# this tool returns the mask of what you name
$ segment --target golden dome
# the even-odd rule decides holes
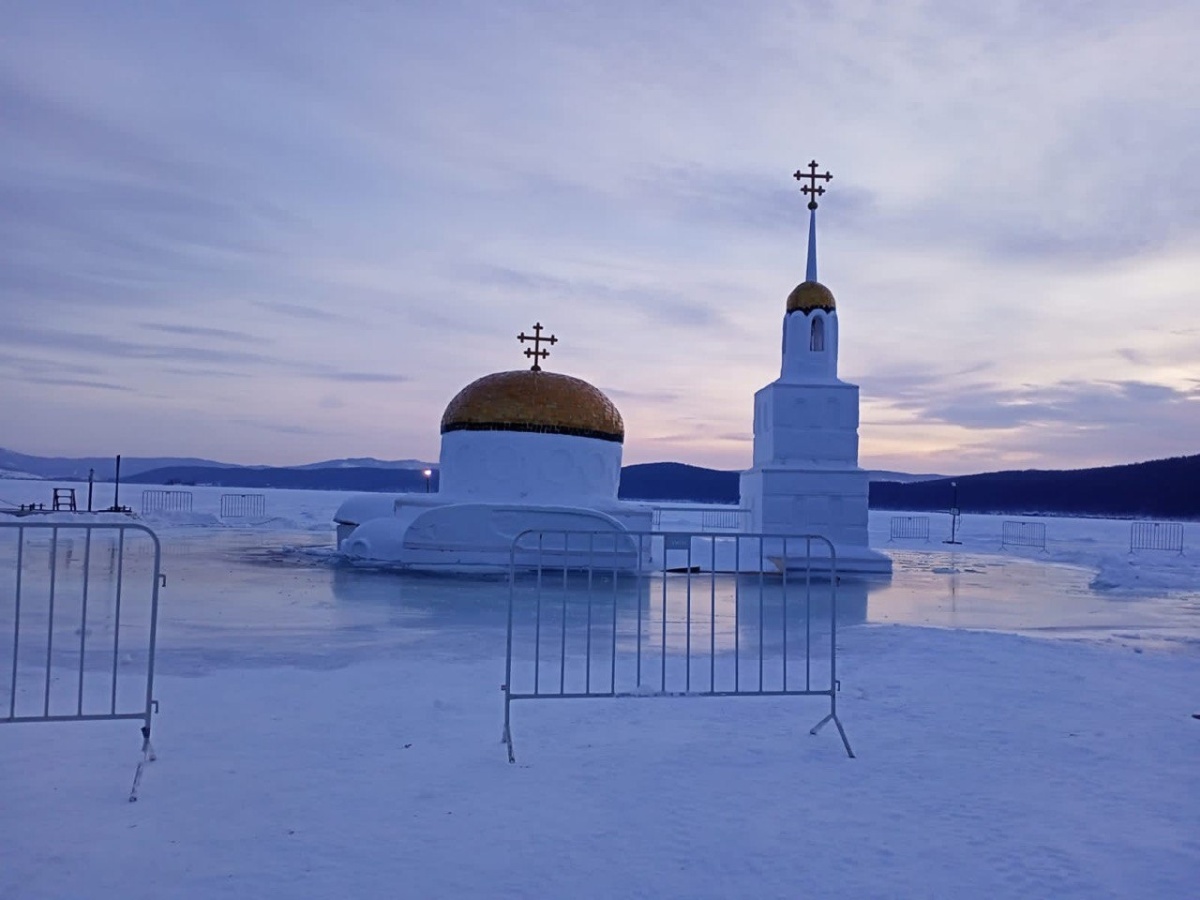
[[[801,311],[807,314],[816,309],[821,309],[827,312],[833,312],[836,308],[834,296],[828,288],[816,281],[805,281],[797,286],[790,294],[787,301],[787,314],[796,311]]]
[[[448,404],[441,421],[441,433],[459,430],[493,430],[575,435],[623,443],[624,430],[622,417],[614,405],[600,390],[580,379],[554,372],[519,370],[487,375],[467,385]]]

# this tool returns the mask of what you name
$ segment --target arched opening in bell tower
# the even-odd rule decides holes
[[[825,325],[823,317],[814,315],[810,328],[810,351],[821,352],[825,351]]]

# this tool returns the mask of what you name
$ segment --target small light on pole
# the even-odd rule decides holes
[[[956,537],[956,526],[959,513],[957,481],[951,481],[951,486],[953,490],[952,505],[950,511],[952,528],[950,538],[942,543],[954,545],[962,544]]]
[[[431,477],[433,473],[431,469],[427,468],[423,470],[423,474],[425,478],[425,492],[428,493],[430,492]]]

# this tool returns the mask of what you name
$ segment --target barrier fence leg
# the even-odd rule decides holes
[[[506,744],[508,759],[509,764],[515,764],[515,757],[511,730],[510,707],[510,700],[506,684],[505,691],[504,724],[503,728],[502,743]]]
[[[143,736],[142,758],[138,763],[128,800],[132,803],[138,800],[137,794],[146,764],[157,759],[150,740],[150,727],[147,725],[140,728]]]
[[[829,722],[833,721],[838,731],[845,749],[849,758],[856,758],[842,724],[835,711],[832,711],[827,715],[810,730],[810,734],[815,735]]]

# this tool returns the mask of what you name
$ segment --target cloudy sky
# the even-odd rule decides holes
[[[842,378],[862,385],[861,461],[865,467],[955,473],[1010,467],[1080,467],[1200,452],[1200,3],[1182,2],[623,2],[40,2],[5,3],[0,67],[0,446],[33,454],[194,455],[241,463],[291,464],[344,456],[437,458],[439,415],[460,386],[485,373],[524,366],[515,334],[540,320],[561,339],[546,366],[591,380],[615,399],[627,422],[626,461],[676,460],[731,469],[749,466],[753,390],[777,377],[784,298],[803,275],[807,212],[791,173],[813,157],[835,174],[820,211],[820,277],[839,298]]]

